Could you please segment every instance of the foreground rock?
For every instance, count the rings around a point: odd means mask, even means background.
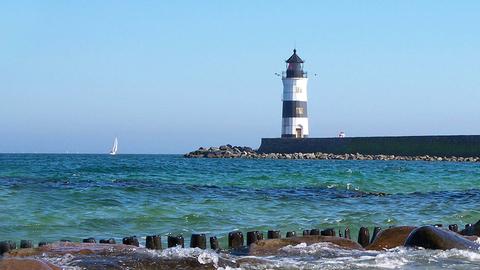
[[[54,265],[50,263],[36,259],[26,258],[27,259],[21,258],[8,258],[4,259],[0,259],[0,270],[60,270],[61,268]]]
[[[368,250],[380,250],[389,249],[401,246],[405,246],[404,245],[407,239],[411,232],[417,228],[413,226],[399,226],[397,227],[389,228],[381,231],[372,243],[365,248]]]
[[[351,235],[345,230],[345,238],[333,236],[318,235],[319,230],[314,234],[308,230],[306,236],[264,240],[256,241],[248,247],[241,244],[230,250],[220,251],[196,249],[171,248],[155,251],[128,245],[118,244],[107,244],[58,242],[35,248],[25,248],[15,249],[14,241],[4,241],[2,244],[12,246],[0,258],[0,270],[16,269],[21,270],[28,269],[55,270],[73,267],[81,269],[142,269],[146,270],[177,269],[216,269],[220,267],[226,268],[230,267],[234,268],[241,267],[243,263],[261,265],[268,263],[268,257],[250,257],[254,256],[289,256],[289,250],[281,248],[303,244],[308,246],[318,243],[330,243],[341,249],[348,250],[384,250],[401,246],[412,247],[421,247],[427,249],[465,249],[479,251],[480,244],[474,241],[480,225],[480,221],[473,225],[468,225],[462,233],[468,233],[473,235],[460,235],[457,231],[458,226],[449,226],[452,231],[432,226],[415,227],[409,226],[402,226],[386,229],[377,234],[373,242],[364,249],[360,244],[349,239]],[[239,257],[234,255],[249,255]]]
[[[462,162],[480,162],[480,157],[444,157],[424,155],[425,156],[410,156],[380,155],[366,155],[358,153],[342,154],[320,153],[322,152],[308,153],[260,153],[250,147],[242,146],[223,145],[219,147],[202,147],[183,156],[187,158],[235,158],[258,159],[304,159],[327,160],[392,160],[415,161],[439,161]]]
[[[456,248],[457,249],[464,249],[477,250],[480,248],[480,244],[469,240],[461,236],[460,234],[450,231],[432,226],[424,226],[416,229],[412,231],[405,242],[405,246],[410,247],[421,247],[427,249],[439,249],[444,250]]]
[[[192,256],[160,256],[145,249],[121,244],[72,243],[64,243],[58,242],[56,243],[36,248],[23,249],[12,251],[4,256],[0,269],[30,270],[35,269],[56,270],[65,267],[65,265],[54,265],[48,261],[54,262],[61,258],[61,261],[68,266],[75,266],[84,269],[141,269],[145,270],[190,269],[217,269],[213,261],[204,260],[200,261],[196,258]],[[220,261],[218,265],[228,266],[228,262],[223,263]]]
[[[251,245],[247,255],[273,255],[278,254],[279,250],[284,247],[291,245],[294,246],[303,243],[310,245],[317,243],[326,242],[334,244],[342,248],[347,249],[363,250],[363,247],[357,243],[349,239],[332,236],[310,235],[308,236],[296,237],[277,239],[261,240]]]

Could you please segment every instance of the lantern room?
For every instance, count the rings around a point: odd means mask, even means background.
[[[303,65],[304,61],[296,54],[296,49],[293,50],[293,54],[287,61],[286,59],[287,66],[286,77],[289,78],[293,78],[297,77],[301,78],[306,77],[306,73],[303,72]]]

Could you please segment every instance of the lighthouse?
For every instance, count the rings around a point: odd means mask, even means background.
[[[309,136],[307,106],[307,73],[303,71],[303,65],[304,61],[296,54],[296,49],[294,49],[293,54],[286,62],[286,72],[282,72],[283,92],[282,127],[282,131],[281,138],[305,138]]]

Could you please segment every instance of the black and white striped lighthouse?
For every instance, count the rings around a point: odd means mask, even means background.
[[[282,129],[282,138],[303,138],[308,137],[309,131],[308,125],[307,102],[307,73],[303,71],[303,65],[304,61],[296,54],[296,50],[294,48],[293,55],[286,61],[287,65],[287,71],[282,73],[283,91]]]

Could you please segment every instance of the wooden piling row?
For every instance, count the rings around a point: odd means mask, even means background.
[[[360,227],[358,234],[358,242],[363,248],[374,242],[382,230],[380,227],[374,227],[371,239],[368,227]],[[233,231],[228,234],[228,249],[241,249],[245,246],[244,236],[241,231]],[[193,248],[207,249],[207,239],[206,234],[200,233],[191,234],[190,247]],[[153,250],[162,250],[161,235],[146,235],[145,248]],[[332,237],[336,236],[336,230],[333,228],[328,228],[321,230],[316,228],[302,231],[303,236],[315,235],[328,236]],[[167,240],[167,248],[178,247],[184,248],[184,239],[182,235],[168,235]],[[246,245],[249,246],[259,241],[264,239],[263,232],[259,231],[249,231],[246,235]],[[0,255],[17,248],[16,242],[10,241],[0,241]],[[139,242],[136,236],[129,236],[122,239],[123,244],[139,247]],[[277,239],[281,238],[281,232],[278,230],[267,230],[267,239]],[[209,237],[210,248],[213,250],[220,250],[219,242],[216,236]],[[346,227],[343,232],[339,228],[338,236],[351,240],[350,228]],[[33,244],[31,240],[21,240],[18,248],[34,248]],[[116,242],[114,238],[98,240],[100,244],[115,244]],[[451,224],[447,226],[449,230],[458,233],[459,229],[457,224]],[[82,240],[83,243],[97,243],[96,238],[90,237]],[[296,237],[296,231],[288,231],[285,235],[286,238],[292,237]],[[37,244],[39,248],[50,243],[42,241]],[[464,229],[469,229],[473,224],[466,224]],[[443,224],[434,224],[435,227],[443,227]],[[70,242],[70,240],[62,239],[61,242]]]

